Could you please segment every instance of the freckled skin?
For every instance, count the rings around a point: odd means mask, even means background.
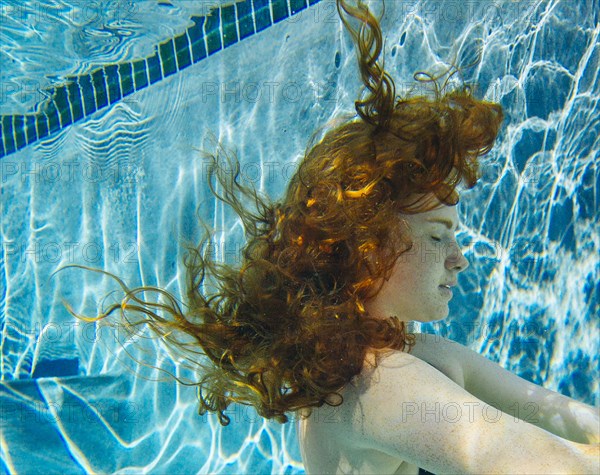
[[[449,219],[455,227],[459,224],[456,206],[447,206],[440,203],[439,207],[430,211],[413,215],[401,215],[400,225],[408,228],[413,241],[413,248],[400,256],[389,279],[375,298],[364,304],[371,315],[381,317],[397,316],[401,321],[414,321],[429,322],[443,319],[448,316],[450,297],[438,287],[451,281],[456,283],[458,274],[467,268],[469,264],[458,247],[453,230],[449,230],[444,224],[427,222],[432,219]]]
[[[368,352],[365,359],[366,369],[343,389],[344,402],[341,406],[320,408],[307,420],[299,420],[298,432],[302,456],[308,474],[334,473],[355,474],[419,474],[419,465],[435,473],[600,473],[598,466],[598,409],[540,387],[520,378],[462,345],[433,335],[416,334],[417,340],[410,353],[397,351],[386,353],[377,364],[374,353]],[[450,296],[439,285],[457,283],[458,274],[469,267],[455,240],[458,217],[456,208],[436,202],[440,205],[428,212],[399,216],[398,225],[406,228],[413,242],[413,248],[398,259],[391,275],[375,298],[365,302],[366,310],[374,317],[396,316],[402,320],[428,322],[447,318]],[[537,414],[536,426],[508,415],[514,407],[528,407],[532,404],[541,409]],[[450,413],[440,408],[461,408],[460,418]],[[492,421],[487,407],[501,407]],[[445,224],[430,220],[449,221],[450,230]]]

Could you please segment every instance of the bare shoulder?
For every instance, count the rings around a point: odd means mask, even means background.
[[[464,352],[470,350],[462,345],[446,338],[435,335],[416,333],[415,344],[409,353],[435,368],[461,387],[465,388]]]
[[[384,408],[393,401],[413,399],[420,391],[427,392],[431,390],[431,381],[423,377],[435,373],[442,376],[438,370],[419,357],[409,353],[400,351],[388,351],[376,357],[373,353],[368,353],[361,373],[354,377],[339,393],[343,398],[343,404],[334,406],[325,405],[313,411],[310,419],[335,422],[337,432],[341,426],[345,429],[345,439],[353,444],[352,439],[364,441],[364,434],[361,430],[357,430],[357,423],[360,427],[364,421],[365,412],[378,408]],[[443,377],[444,382],[452,383],[451,379]],[[410,387],[410,393],[405,389]]]
[[[350,427],[349,434],[358,436],[362,449],[375,449],[435,473],[586,473],[598,468],[597,461],[581,450],[581,446],[562,439],[536,426],[519,420],[493,407],[470,392],[446,373],[459,370],[455,366],[466,360],[465,355],[476,354],[470,349],[445,339],[427,337],[420,347],[418,341],[412,352],[391,352],[382,357],[376,366],[366,366],[354,383],[344,412],[349,417]],[[524,447],[519,451],[514,451],[514,447]]]
[[[337,445],[337,454],[360,454],[360,460],[385,460],[388,467],[401,462],[411,467],[421,467],[433,473],[593,473],[598,471],[598,461],[579,444],[572,443],[531,424],[519,420],[493,407],[459,384],[449,376],[461,359],[468,362],[464,355],[455,356],[465,348],[465,355],[476,354],[465,347],[449,340],[425,336],[420,347],[418,341],[413,352],[390,351],[382,354],[376,365],[373,358],[365,363],[363,370],[342,390],[343,404],[319,414],[319,422],[313,420],[303,446],[306,454],[324,449],[323,440]],[[337,455],[335,459],[330,468],[326,473],[340,472]],[[372,473],[394,473],[379,466]],[[490,378],[497,374],[488,370]]]
[[[425,376],[434,376],[438,384],[456,384],[464,389],[464,374],[462,364],[463,359],[460,353],[464,347],[458,343],[435,335],[417,333],[415,343],[410,351],[388,351],[380,353],[376,358],[374,354],[367,354],[362,372],[345,387],[343,393],[345,397],[364,397],[368,387],[375,385],[389,385],[393,386],[392,394],[399,395],[398,391],[406,385],[410,385],[413,391],[417,391],[421,387],[425,390],[431,390],[431,382]]]
[[[438,381],[452,383],[452,379],[448,374],[460,372],[455,367],[455,362],[450,360],[440,351],[433,351],[422,344],[417,343],[411,352],[397,351],[387,353],[379,357],[376,363],[374,358],[368,358],[361,373],[350,386],[352,392],[357,392],[362,396],[367,387],[375,385],[381,386],[391,384],[394,388],[394,394],[398,394],[401,387],[409,384],[414,390],[421,386],[429,388],[426,384],[427,375],[435,374],[441,377],[440,372],[447,377]],[[402,386],[397,385],[399,381],[403,382]]]

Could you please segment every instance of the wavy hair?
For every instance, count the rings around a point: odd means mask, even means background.
[[[212,236],[208,230],[199,246],[190,248],[184,263],[187,270],[187,298],[184,306],[164,289],[145,287],[130,289],[116,277],[126,296],[93,321],[118,311],[129,326],[146,324],[173,349],[198,366],[198,387],[199,413],[217,412],[222,426],[231,422],[224,412],[232,402],[254,406],[261,416],[284,423],[290,411],[343,403],[340,390],[363,369],[366,351],[390,349],[401,351],[414,346],[414,338],[397,317],[379,318],[369,315],[363,303],[377,294],[399,256],[411,248],[411,240],[399,226],[399,213],[413,214],[429,210],[421,202],[408,199],[415,195],[434,194],[443,204],[454,205],[458,202],[457,185],[462,182],[470,189],[478,180],[478,157],[490,150],[496,138],[503,116],[501,106],[474,99],[466,87],[429,98],[423,96],[396,98],[393,80],[377,62],[384,46],[379,22],[360,1],[353,7],[344,0],[337,0],[339,13],[357,48],[359,70],[366,90],[355,104],[358,116],[332,129],[305,154],[280,201],[272,202],[239,182],[239,162],[226,154],[212,157],[208,183],[213,194],[237,212],[243,224],[247,240],[241,263],[236,267],[213,261],[206,247]],[[145,301],[141,294],[153,290],[163,297],[163,303]],[[220,160],[227,160],[236,173],[224,172]],[[211,293],[206,290],[209,277],[216,287]]]

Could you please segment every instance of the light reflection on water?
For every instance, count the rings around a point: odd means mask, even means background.
[[[197,150],[207,146],[207,130],[238,152],[247,179],[273,197],[279,197],[312,132],[339,113],[351,112],[359,85],[355,71],[355,55],[328,5],[317,14],[301,15],[298,21],[287,21],[203,61],[45,140],[2,159],[2,365],[2,392],[3,470],[21,472],[51,468],[64,472],[255,473],[303,473],[293,422],[283,426],[258,419],[251,408],[234,407],[230,426],[221,429],[215,416],[198,417],[194,388],[177,385],[151,369],[136,366],[119,343],[125,340],[103,327],[75,323],[60,302],[63,296],[80,313],[94,313],[103,296],[115,289],[112,281],[79,271],[67,271],[49,279],[59,265],[75,263],[102,268],[120,275],[130,286],[159,285],[183,295],[183,242],[200,238],[195,212],[221,233],[214,252],[235,263],[243,238],[238,222],[212,198],[206,186],[206,166]],[[479,94],[503,104],[507,117],[498,146],[483,162],[483,178],[476,188],[463,194],[460,210],[470,267],[463,275],[450,306],[454,319],[414,329],[432,330],[473,347],[517,374],[591,404],[598,404],[598,236],[593,224],[597,221],[598,156],[598,50],[590,3],[500,2],[456,18],[438,2],[388,2],[382,26],[386,36],[387,65],[402,94],[413,84],[412,74],[440,60],[471,58],[476,50],[484,52],[479,67],[464,72],[466,81],[480,81]],[[148,55],[156,43],[187,28],[194,2],[141,3],[131,17],[118,1],[95,13],[91,3],[64,2],[6,3],[2,7],[2,114],[25,113],[44,97],[44,88],[93,66]],[[154,340],[144,340],[142,346],[125,346],[136,357],[182,376],[191,376],[182,361],[173,362]],[[41,362],[72,358],[79,362],[78,376],[59,380],[29,379]]]

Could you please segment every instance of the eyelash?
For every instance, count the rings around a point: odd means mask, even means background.
[[[434,242],[438,242],[438,243],[443,241],[444,240],[440,237],[434,236],[430,236],[431,238]]]

